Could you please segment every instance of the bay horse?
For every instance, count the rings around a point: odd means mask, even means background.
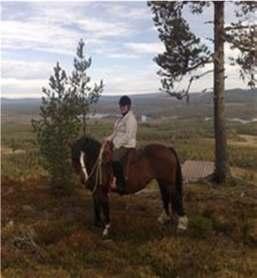
[[[126,190],[125,194],[131,194],[144,189],[149,182],[154,179],[158,182],[163,204],[163,211],[158,220],[162,225],[171,219],[170,204],[173,213],[178,217],[178,223],[177,228],[183,230],[187,228],[188,219],[184,212],[183,205],[182,175],[180,163],[177,155],[174,149],[160,144],[150,144],[139,150],[131,150],[128,155],[124,172],[126,179]],[[97,227],[103,223],[101,217],[103,213],[104,226],[103,236],[107,236],[111,226],[109,208],[109,199],[110,185],[113,177],[112,160],[112,142],[107,142],[103,148],[101,143],[94,139],[89,137],[82,137],[71,146],[72,156],[72,165],[78,175],[79,173],[82,183],[86,185],[86,188],[92,191],[94,206],[94,222]]]

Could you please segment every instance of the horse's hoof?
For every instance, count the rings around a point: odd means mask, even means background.
[[[111,225],[110,224],[106,224],[102,234],[102,237],[105,238],[103,239],[108,238],[109,234],[109,232]]]
[[[102,234],[102,239],[106,242],[107,242],[111,241],[110,236],[109,234]]]
[[[187,216],[182,216],[184,217],[179,217],[178,220],[178,225],[177,227],[178,231],[186,231],[188,227],[188,220]]]
[[[171,219],[170,216],[168,216],[164,211],[158,218],[158,222],[162,225],[164,225],[170,222]]]

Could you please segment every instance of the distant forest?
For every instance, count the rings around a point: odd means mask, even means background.
[[[190,102],[188,106],[184,100],[178,100],[163,93],[154,93],[152,94],[133,95],[131,96],[133,103],[133,109],[139,116],[143,114],[151,116],[155,118],[160,116],[164,116],[177,114],[182,115],[184,112],[186,117],[190,110],[195,115],[211,116],[213,111],[209,108],[213,105],[212,94],[208,93],[203,94],[197,93],[192,93],[190,96]],[[257,114],[257,89],[251,90],[234,89],[225,91],[225,101],[228,106],[237,106],[241,104],[245,108],[239,111],[241,117],[246,118],[251,117]],[[41,101],[41,98],[15,99],[2,98],[1,100],[2,116],[6,116],[15,114],[28,115],[34,115],[38,114]],[[119,113],[117,104],[118,102],[119,96],[102,96],[97,104],[93,107],[93,112],[112,114]],[[250,106],[243,105],[245,104],[250,104]],[[235,111],[234,107],[232,110]],[[230,112],[231,108],[229,108]]]

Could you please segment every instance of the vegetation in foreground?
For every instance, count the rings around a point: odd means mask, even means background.
[[[156,221],[162,209],[158,190],[127,197],[111,196],[112,234],[110,240],[102,241],[101,230],[93,226],[92,215],[92,203],[90,193],[85,190],[76,179],[73,181],[74,191],[71,196],[57,198],[52,195],[47,184],[47,176],[40,166],[31,128],[25,124],[7,123],[2,138],[2,209],[2,277],[174,277],[257,277],[257,192],[255,172],[257,168],[257,154],[256,146],[244,145],[242,134],[256,137],[257,123],[245,125],[242,132],[242,126],[234,123],[229,126],[230,158],[231,164],[244,170],[242,182],[229,181],[223,186],[216,188],[206,184],[190,184],[185,186],[185,205],[190,221],[189,230],[183,234],[176,234],[174,222],[161,228]],[[211,123],[194,119],[188,120],[182,119],[176,122],[168,121],[142,124],[139,131],[139,141],[141,145],[156,142],[175,145],[182,162],[187,159],[213,160],[213,140]],[[99,139],[111,131],[111,121],[93,122],[89,127],[89,132]],[[252,185],[245,182],[250,181]]]
[[[3,212],[2,219],[2,277],[157,277],[256,277],[257,273],[257,218],[257,187],[252,185],[228,183],[217,189],[205,184],[194,184],[185,186],[185,205],[190,221],[188,231],[183,234],[177,234],[174,223],[160,228],[157,222],[157,218],[161,211],[159,192],[155,191],[133,196],[121,197],[113,195],[111,199],[112,221],[112,234],[110,240],[101,240],[101,229],[94,227],[92,221],[92,203],[90,194],[77,183],[75,192],[69,197],[55,198],[47,188],[45,178],[30,178],[20,183],[5,176],[2,181]]]

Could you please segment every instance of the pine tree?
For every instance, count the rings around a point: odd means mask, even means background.
[[[42,99],[42,103],[40,109],[40,119],[32,121],[33,128],[36,133],[39,146],[41,159],[43,167],[49,172],[49,183],[54,192],[62,191],[68,194],[71,190],[71,185],[72,175],[69,157],[70,153],[69,144],[70,140],[75,139],[78,135],[80,124],[77,114],[76,107],[74,104],[74,100],[68,89],[67,91],[67,83],[68,79],[65,71],[60,66],[58,62],[54,68],[54,73],[49,80],[49,89],[43,88],[42,90],[45,96]]]
[[[77,100],[77,104],[79,113],[82,118],[82,130],[84,137],[86,134],[86,129],[87,123],[86,124],[87,117],[88,112],[89,114],[89,109],[91,105],[97,102],[103,90],[103,81],[101,80],[99,85],[95,83],[92,88],[90,85],[91,78],[88,76],[87,71],[90,67],[92,62],[91,58],[87,59],[84,54],[84,50],[85,44],[83,40],[80,40],[77,49],[77,56],[74,60],[74,70],[70,79],[71,83],[71,90],[72,94],[76,96]]]
[[[161,76],[162,90],[170,95],[182,100],[185,96],[189,102],[189,94],[191,85],[193,81],[213,71],[208,71],[202,74],[191,75],[193,72],[209,63],[214,64],[214,118],[215,140],[215,167],[214,180],[219,183],[224,182],[229,173],[224,108],[224,90],[225,86],[224,81],[225,77],[224,58],[224,41],[229,42],[232,48],[236,48],[241,51],[238,57],[231,57],[231,62],[240,66],[241,70],[240,75],[244,80],[248,80],[248,86],[254,87],[257,81],[256,75],[257,61],[257,27],[255,22],[251,24],[243,19],[247,15],[257,10],[257,3],[252,1],[242,1],[233,3],[236,7],[235,12],[238,22],[233,23],[229,26],[224,27],[224,1],[213,1],[214,13],[213,21],[210,22],[214,24],[214,37],[209,40],[214,42],[214,53],[191,31],[190,26],[183,16],[183,10],[185,6],[189,6],[193,14],[201,14],[204,8],[210,6],[212,2],[204,1],[171,1],[152,1],[148,3],[153,13],[153,20],[158,30],[160,39],[163,43],[165,47],[164,53],[160,54],[154,59],[161,69],[158,73]],[[190,77],[187,88],[179,92],[174,91],[174,84],[181,81],[186,76]]]
[[[54,192],[70,193],[72,189],[72,169],[70,159],[70,143],[79,137],[82,124],[84,136],[86,131],[86,116],[89,110],[90,105],[97,102],[103,89],[103,83],[101,80],[100,85],[96,85],[91,89],[89,86],[90,79],[85,72],[91,66],[91,59],[86,60],[83,53],[84,43],[81,39],[79,43],[77,51],[77,58],[74,59],[74,70],[71,77],[68,77],[65,71],[60,66],[58,62],[54,69],[54,73],[49,80],[49,89],[43,88],[42,91],[44,95],[40,109],[40,120],[32,120],[32,125],[37,137],[42,165],[48,171],[49,177],[49,184]]]

